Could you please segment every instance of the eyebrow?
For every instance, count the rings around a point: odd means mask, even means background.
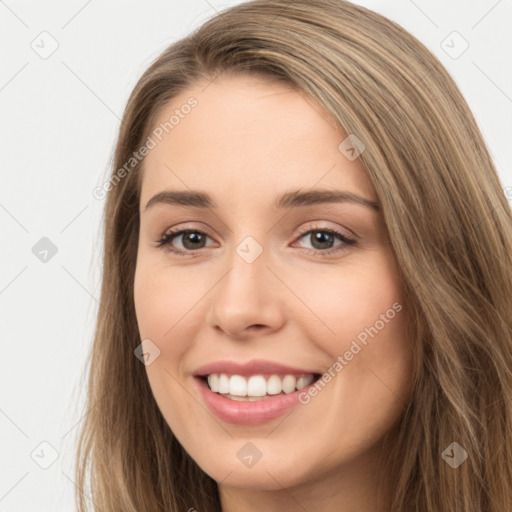
[[[273,208],[280,209],[307,206],[329,203],[351,203],[360,205],[376,211],[380,211],[380,205],[376,202],[367,199],[347,191],[327,190],[319,190],[303,192],[296,190],[297,191],[288,192],[275,199],[273,204]],[[177,205],[207,209],[216,209],[218,206],[210,195],[204,192],[191,190],[187,191],[177,191],[165,190],[154,195],[146,204],[145,211],[157,204]]]

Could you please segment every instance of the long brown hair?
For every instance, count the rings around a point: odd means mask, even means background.
[[[391,509],[395,512],[426,511],[462,512],[473,511],[500,512],[512,509],[512,215],[485,142],[463,96],[438,59],[416,39],[397,24],[365,8],[340,0],[256,0],[222,11],[189,36],[174,43],[157,58],[139,80],[130,97],[122,119],[104,211],[104,243],[101,300],[90,358],[87,411],[79,441],[76,462],[77,502],[80,512],[87,511],[88,494],[99,511],[136,511],[221,510],[216,482],[203,472],[178,443],[159,410],[150,390],[144,366],[133,354],[140,341],[134,308],[133,283],[138,243],[140,174],[141,161],[126,169],[126,164],[144,143],[159,113],[169,100],[198,80],[214,81],[220,73],[252,73],[292,85],[306,93],[328,110],[347,134],[355,134],[366,146],[360,157],[378,196],[405,287],[415,354],[413,393],[394,431],[396,441],[385,462],[395,484]],[[455,441],[467,454],[467,459],[455,469],[443,455]]]

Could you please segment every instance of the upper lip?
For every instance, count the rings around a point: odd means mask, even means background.
[[[276,362],[265,360],[252,360],[244,363],[240,362],[224,360],[225,361],[217,361],[206,364],[197,369],[194,373],[195,376],[206,376],[214,373],[217,374],[223,373],[231,375],[239,375],[270,374],[289,374],[293,375],[310,374],[319,374],[319,371],[307,369],[302,369],[281,364]]]

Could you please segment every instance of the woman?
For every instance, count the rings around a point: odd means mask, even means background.
[[[106,184],[104,266],[101,303],[90,366],[89,401],[77,458],[77,481],[81,490],[91,469],[91,496],[98,510],[235,511],[270,510],[367,511],[503,511],[512,509],[512,215],[484,141],[465,100],[438,60],[418,41],[396,24],[366,9],[340,0],[255,0],[220,13],[187,38],[174,43],[146,71],[134,89],[124,112],[111,180]],[[86,511],[86,498],[77,491],[79,510]]]

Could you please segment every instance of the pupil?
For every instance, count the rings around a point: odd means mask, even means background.
[[[330,233],[322,232],[316,232],[316,234],[311,236],[313,236],[313,244],[312,242],[313,247],[318,248],[330,248],[332,236]],[[321,245],[316,247],[315,246],[317,242]],[[326,237],[329,240],[325,241]]]
[[[188,233],[184,235],[184,244],[186,248],[187,246],[186,242],[189,241],[190,238],[194,239],[195,238],[197,243],[197,241],[201,242],[201,238],[202,236],[201,234],[193,233]],[[194,241],[192,239],[192,246],[194,245]],[[192,247],[193,250],[196,247]]]

